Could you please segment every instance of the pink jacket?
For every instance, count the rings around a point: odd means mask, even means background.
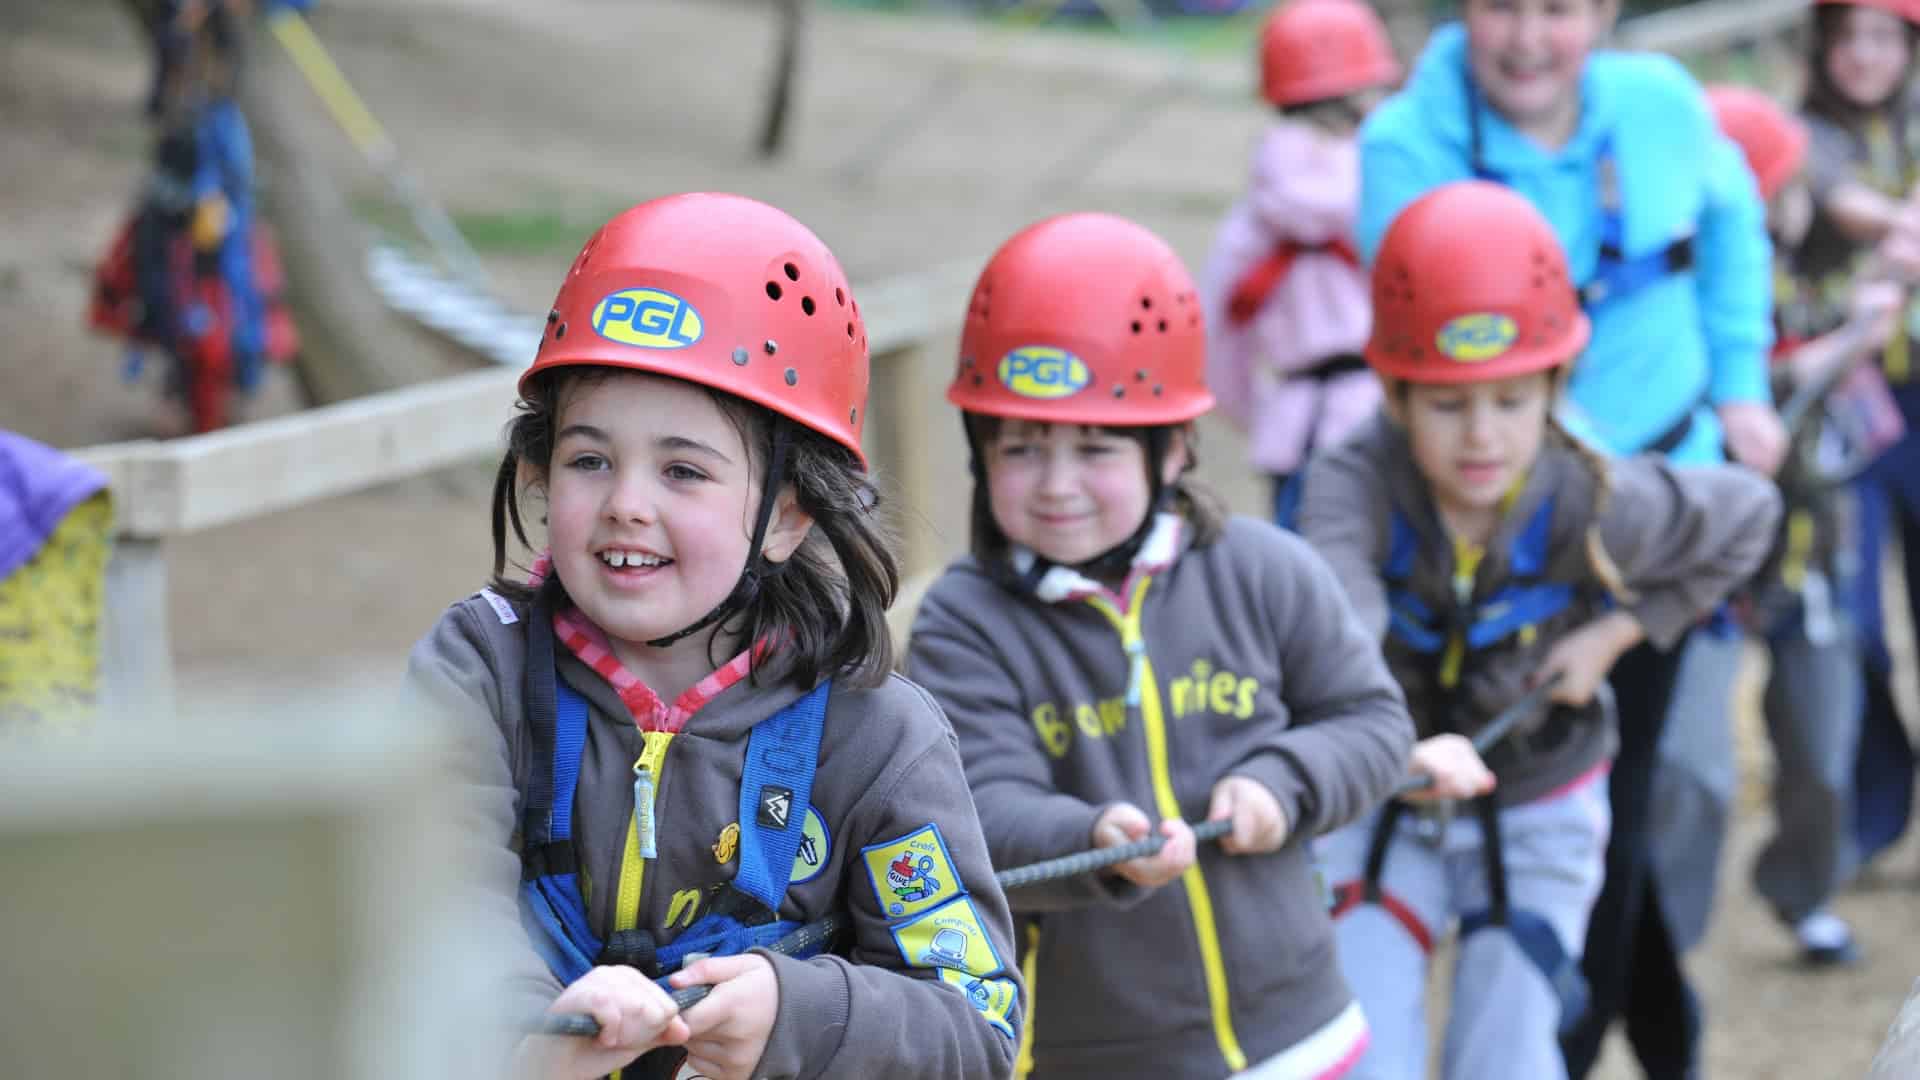
[[[1310,251],[1300,255],[1251,320],[1237,325],[1228,317],[1228,301],[1241,278],[1289,241],[1309,247],[1351,237],[1359,190],[1357,143],[1351,138],[1333,138],[1302,122],[1281,119],[1263,137],[1255,154],[1249,191],[1222,223],[1201,282],[1209,336],[1208,379],[1226,416],[1249,434],[1251,462],[1272,473],[1291,473],[1300,467],[1309,449],[1337,443],[1377,409],[1381,393],[1370,371],[1353,371],[1322,380],[1298,376],[1331,357],[1361,354],[1371,326],[1367,273],[1337,255]]]

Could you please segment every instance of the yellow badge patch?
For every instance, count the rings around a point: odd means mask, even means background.
[[[996,974],[1003,970],[1003,965],[970,897],[958,897],[907,923],[894,927],[892,933],[902,956],[910,966],[954,969],[983,976]]]
[[[1442,354],[1455,361],[1463,363],[1480,363],[1496,358],[1509,350],[1519,337],[1515,320],[1505,315],[1494,313],[1476,313],[1456,317],[1444,325],[1436,337],[1436,346]]]
[[[831,835],[817,809],[809,804],[804,822],[802,838],[797,848],[790,878],[790,885],[797,885],[809,881],[818,876],[826,867],[831,851]]]
[[[940,972],[940,979],[960,990],[991,1025],[1009,1037],[1014,1037],[1014,1018],[1018,1005],[1018,992],[1016,984],[1010,979],[987,978],[944,967]]]
[[[712,849],[716,861],[722,864],[730,862],[737,853],[740,834],[740,828],[737,822],[728,824],[721,832]]]
[[[967,892],[955,873],[938,826],[930,823],[898,839],[865,847],[861,851],[879,906],[890,921],[909,918]]]

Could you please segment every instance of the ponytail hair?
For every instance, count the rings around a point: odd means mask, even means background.
[[[1565,426],[1556,413],[1549,411],[1549,437],[1558,441],[1578,457],[1593,481],[1593,513],[1584,538],[1587,563],[1592,574],[1617,602],[1632,604],[1638,597],[1627,584],[1621,571],[1604,544],[1600,524],[1611,501],[1612,487],[1610,460],[1605,453],[1575,435]]]
[[[884,682],[894,665],[893,644],[884,615],[898,592],[900,577],[892,529],[882,516],[876,491],[850,449],[733,395],[702,387],[741,437],[755,473],[764,480],[778,425],[786,424],[789,443],[782,485],[792,488],[796,505],[813,519],[808,535],[784,563],[764,566],[756,597],[708,631],[709,658],[716,666],[726,658],[711,655],[723,630],[748,642],[771,641],[773,648],[751,650],[751,676],[756,683],[789,682],[806,689],[831,676],[852,687],[872,687]],[[494,555],[491,589],[510,599],[530,603],[537,591],[524,580],[508,578],[508,531],[523,549],[531,549],[519,503],[522,490],[546,487],[560,408],[567,396],[606,379],[630,377],[616,371],[590,368],[554,368],[531,381],[507,430],[507,447],[495,476],[491,512]]]

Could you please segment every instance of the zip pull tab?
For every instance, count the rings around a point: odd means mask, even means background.
[[[640,857],[651,860],[657,857],[655,820],[654,811],[655,787],[653,774],[644,757],[633,766],[634,778],[633,790],[634,810]]]
[[[1122,644],[1129,658],[1129,675],[1125,701],[1128,708],[1136,708],[1140,705],[1146,654],[1146,644],[1137,631]]]
[[[673,736],[665,732],[651,731],[643,733],[644,744],[641,754],[633,766],[634,820],[639,852],[642,858],[651,860],[657,857],[655,800],[658,776],[663,765],[666,750]]]

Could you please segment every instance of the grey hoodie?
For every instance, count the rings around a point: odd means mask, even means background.
[[[1299,540],[1263,522],[1234,518],[1218,541],[1201,548],[1185,547],[1177,517],[1164,516],[1119,597],[1060,567],[1027,592],[970,557],[961,559],[931,588],[919,609],[909,650],[909,675],[931,691],[953,722],[995,863],[1013,865],[1084,848],[1103,808],[1128,801],[1161,818],[1203,819],[1215,784],[1228,774],[1250,777],[1273,791],[1292,829],[1288,842],[1273,855],[1233,857],[1208,844],[1180,883],[1147,892],[1113,877],[1081,878],[1012,894],[1019,911],[1044,914],[1034,960],[1033,1074],[1042,1077],[1218,1077],[1278,1054],[1335,1019],[1352,999],[1334,961],[1331,928],[1306,841],[1367,811],[1403,776],[1413,731],[1398,689],[1327,567]]]
[[[1611,498],[1598,524],[1602,541],[1636,598],[1625,605],[1657,648],[1668,649],[1762,564],[1774,535],[1781,503],[1771,483],[1739,466],[1675,466],[1654,455],[1609,460]],[[1298,529],[1332,565],[1373,641],[1383,639],[1387,658],[1406,693],[1423,737],[1446,730],[1434,712],[1432,661],[1387,633],[1391,607],[1382,569],[1388,558],[1391,520],[1396,513],[1419,537],[1407,590],[1431,611],[1445,611],[1452,599],[1453,549],[1402,431],[1381,413],[1344,444],[1315,459],[1304,474]],[[1553,501],[1545,580],[1577,587],[1572,603],[1536,627],[1473,653],[1462,672],[1466,719],[1457,726],[1468,736],[1525,692],[1528,680],[1557,641],[1604,611],[1602,593],[1588,561],[1586,537],[1596,502],[1594,476],[1577,451],[1552,436],[1490,543],[1473,582],[1473,597],[1482,602],[1508,582],[1510,545],[1548,497]],[[1527,802],[1557,789],[1612,756],[1617,734],[1591,714],[1541,742],[1537,751],[1493,756],[1503,806]],[[1508,748],[1526,748],[1545,728],[1545,709],[1519,727]]]
[[[1005,1077],[1011,1075],[1022,1015],[1010,916],[991,867],[950,729],[927,694],[897,676],[876,689],[833,689],[810,800],[826,834],[815,867],[791,884],[779,917],[809,922],[837,909],[853,916],[850,953],[803,960],[767,954],[779,983],[779,1012],[755,1077]],[[505,981],[525,1015],[542,1012],[562,989],[528,941],[517,910],[519,801],[534,766],[523,698],[528,610],[487,592],[452,606],[412,653],[408,681],[416,703],[434,709],[468,737],[461,765],[471,785],[472,836],[486,871],[478,899],[497,939],[515,943]],[[736,818],[747,737],[754,725],[803,695],[794,685],[756,686],[744,679],[716,695],[667,743],[655,774],[659,857],[645,861],[637,914],[626,921],[667,942],[699,918],[737,867],[737,854],[723,837]],[[574,840],[591,927],[602,940],[621,923],[616,901],[642,736],[612,686],[562,647],[556,648],[558,676],[586,698],[590,713],[574,813]],[[932,885],[894,913],[882,908],[888,862],[906,854],[933,859]],[[963,958],[974,979],[927,965],[930,943]]]

